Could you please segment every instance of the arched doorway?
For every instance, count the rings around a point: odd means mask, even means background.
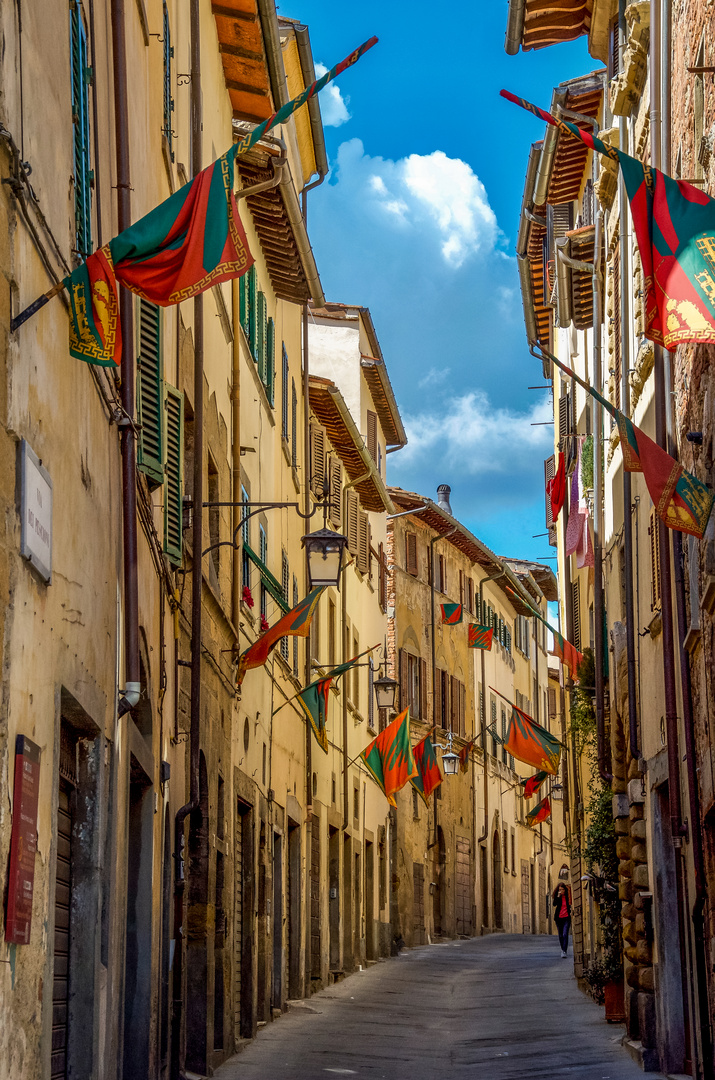
[[[499,830],[494,831],[493,840],[492,854],[493,896],[493,905],[494,925],[496,929],[501,929],[503,925],[502,904],[502,882],[501,849],[500,843]]]

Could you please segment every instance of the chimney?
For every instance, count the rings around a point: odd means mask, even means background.
[[[446,484],[439,485],[437,490],[438,496],[438,506],[452,516],[452,511],[449,499],[451,492],[451,487]]]

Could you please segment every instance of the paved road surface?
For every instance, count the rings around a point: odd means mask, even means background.
[[[354,1076],[371,1080],[426,1080],[476,1078],[483,1080],[642,1080],[643,1074],[620,1045],[623,1026],[605,1024],[603,1010],[577,989],[571,959],[561,960],[556,937],[497,935],[417,948],[358,973],[298,1004],[276,1022],[267,1025],[244,1051],[227,1062],[214,1075],[221,1080],[330,1080],[330,1076]]]

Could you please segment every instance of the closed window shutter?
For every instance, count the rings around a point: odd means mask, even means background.
[[[274,404],[275,362],[275,325],[273,319],[268,319],[266,333],[266,369],[265,386],[268,399],[272,408]]]
[[[573,635],[573,645],[579,651],[581,651],[581,627],[580,604],[580,581],[572,581],[572,613]]]
[[[372,411],[367,409],[367,449],[376,465],[377,463],[377,415]]]
[[[545,486],[553,479],[555,473],[555,456],[552,455],[544,461],[544,466]],[[545,496],[546,518],[546,526],[548,530],[552,529],[554,525],[550,495],[547,490]]]
[[[650,517],[650,522],[648,531],[650,540],[651,570],[651,610],[660,609],[661,603],[661,585],[659,539],[659,528],[655,510],[651,510]]]
[[[368,574],[369,566],[370,540],[370,528],[368,515],[360,509],[358,516],[358,530],[359,528],[357,562],[359,571],[364,574]]]
[[[71,41],[71,79],[74,171],[75,232],[74,249],[84,259],[92,252],[91,224],[91,183],[93,176],[90,167],[90,147],[89,88],[91,74],[87,54],[87,40],[80,3],[70,5]]]
[[[420,718],[426,722],[428,713],[427,706],[427,665],[425,659],[420,658],[419,663],[420,704]]]
[[[248,273],[248,335],[250,351],[254,361],[257,360],[257,299],[258,295],[257,278],[255,266],[252,266]]]
[[[311,462],[311,488],[316,497],[322,497],[325,477],[325,443],[323,429],[314,421],[311,425],[310,436]]]
[[[350,489],[347,493],[347,527],[348,549],[353,556],[357,559],[359,550],[359,527],[358,518],[359,514],[358,499],[354,490]]]
[[[450,729],[454,734],[458,734],[459,730],[459,702],[460,698],[459,689],[459,682],[453,675],[450,679]]]
[[[464,684],[460,684],[460,715],[459,719],[460,723],[460,736],[466,737],[466,688]]]
[[[182,544],[183,488],[183,439],[184,417],[184,395],[167,384],[165,401],[166,411],[166,466],[164,490],[164,551],[173,565],[180,565],[183,560]]]
[[[291,462],[293,467],[297,468],[297,426],[298,422],[297,411],[297,393],[294,378],[292,382],[291,407]]]
[[[491,723],[490,725],[494,731],[496,731],[497,711],[497,705],[496,701],[492,696],[491,701]],[[497,755],[497,741],[492,736],[492,755],[496,757]]]
[[[448,726],[450,722],[450,709],[451,705],[450,686],[450,677],[446,671],[441,672],[442,684],[442,726],[443,730],[449,730]]]
[[[416,534],[407,532],[406,537],[406,571],[410,574],[416,577],[418,573],[417,550],[417,539]]]
[[[266,350],[267,322],[266,299],[263,293],[259,290],[257,298],[256,346],[255,353],[255,357],[258,367],[258,371],[261,381],[265,386],[266,380]]]
[[[553,303],[556,284],[556,240],[563,238],[573,227],[573,202],[547,205],[547,229],[548,263],[547,269],[548,291],[545,295],[545,303]]]
[[[435,684],[433,689],[434,703],[433,705],[434,709],[433,723],[437,726],[441,726],[442,718],[442,672],[437,668],[435,675]]]
[[[383,613],[386,609],[387,589],[387,575],[385,563],[384,546],[380,543],[378,549],[378,560],[379,564],[378,581],[378,602]]]
[[[401,649],[398,652],[399,682],[400,704],[401,711],[407,708],[409,700],[408,695],[408,674],[407,653]]]
[[[251,275],[255,273],[253,266],[248,272],[242,275],[239,279],[239,315],[241,327],[248,341],[250,341],[250,283]]]
[[[570,433],[570,427],[569,423],[570,415],[570,395],[568,391],[564,391],[560,396],[559,401],[559,433],[560,447],[563,453],[566,451],[566,441],[567,437]]]
[[[330,459],[329,472],[330,500],[329,518],[331,522],[338,530],[341,526],[342,508],[341,504],[342,494],[342,468],[340,463],[334,458]]]
[[[464,603],[464,575],[462,570],[460,568],[459,573],[459,602],[462,606]]]
[[[155,305],[140,298],[139,303],[139,350],[137,360],[137,418],[140,425],[137,456],[138,467],[147,475],[151,487],[157,487],[164,482],[164,426],[163,373],[161,331],[161,309]]]
[[[445,595],[447,595],[448,588],[447,583],[447,561],[445,556],[441,555],[439,556],[440,563],[440,591]]]
[[[433,555],[433,550],[429,544],[426,547],[427,581],[428,585],[432,585],[433,569],[432,563]]]
[[[282,434],[284,439],[288,440],[290,426],[289,417],[290,413],[289,402],[289,363],[287,354],[284,344],[282,350]],[[245,279],[245,275],[240,280],[242,283]]]

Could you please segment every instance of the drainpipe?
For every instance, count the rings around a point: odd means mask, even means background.
[[[524,25],[526,4],[526,0],[509,0],[507,27],[505,45],[505,50],[508,55],[514,55],[518,54],[522,41]]]
[[[686,1065],[691,1056],[691,1018],[689,1013],[688,974],[686,950],[687,917],[684,901],[683,839],[687,831],[681,815],[681,785],[679,735],[677,716],[670,534],[663,521],[658,517],[658,539],[661,574],[661,609],[665,710],[668,768],[668,786],[671,835],[675,860],[682,1001]],[[668,114],[670,85],[662,80],[662,15],[667,22],[670,17],[670,6],[663,0],[651,0],[650,83],[651,164],[658,169],[663,167],[663,133],[661,121],[661,109],[664,103]],[[655,345],[654,365],[656,441],[661,448],[669,451],[668,428],[670,369],[670,354],[661,346]],[[669,146],[665,156],[667,161]]]
[[[624,552],[625,562],[625,595],[629,739],[632,758],[638,760],[641,755],[638,742],[638,711],[636,666],[634,599],[632,492],[631,473],[623,471]],[[630,415],[630,395],[629,372],[631,364],[630,331],[631,320],[629,290],[627,286],[630,281],[630,215],[623,176],[619,169],[619,205],[621,209],[619,226],[620,276],[621,373],[621,407],[626,416]],[[619,34],[622,51],[626,45],[625,0],[619,0]],[[624,152],[628,151],[628,130],[626,117],[620,116],[619,121],[619,145]]]
[[[303,395],[304,407],[303,439],[304,443],[303,506],[304,519],[307,520],[310,512],[310,400],[309,381],[310,375],[309,352],[309,322],[308,302],[302,304]],[[309,859],[312,848],[312,746],[310,724],[305,724],[305,792],[306,814],[306,858]],[[311,989],[312,967],[312,942],[310,924],[310,915],[308,907],[306,921],[305,958],[305,993],[309,996]],[[305,686],[311,682],[311,640],[309,635],[305,640]],[[304,189],[302,196],[301,226],[304,232],[307,226],[307,195]],[[309,587],[306,564],[306,596]],[[344,792],[347,785],[344,780]]]
[[[125,689],[118,702],[118,715],[122,716],[137,704],[140,696],[140,672],[138,638],[137,531],[136,486],[136,431],[133,421],[135,413],[135,382],[133,316],[133,295],[125,288],[120,286],[120,323],[123,342],[121,400],[124,416],[120,422],[121,432],[123,519]],[[112,0],[111,11],[113,54],[118,226],[120,233],[131,224],[131,189],[128,120],[127,71],[124,0]]]
[[[598,760],[599,776],[608,783],[611,778],[611,761],[610,746],[606,742],[604,698],[604,614],[603,565],[602,546],[603,524],[603,407],[592,397],[592,422],[594,447],[594,658]],[[593,342],[594,381],[599,392],[602,385],[602,341],[603,297],[601,267],[601,239],[603,227],[603,212],[599,207],[596,218],[593,287],[593,307],[594,311]]]
[[[183,897],[185,881],[183,852],[184,842],[184,824],[187,816],[199,806],[200,715],[201,705],[202,569],[203,467],[203,295],[199,294],[193,300],[194,330],[194,423],[192,554],[191,681],[189,754],[189,801],[176,812],[174,849],[175,863],[175,907],[174,930],[175,945],[173,990],[174,1004],[172,1019],[171,1075],[178,1078],[181,1068],[181,1038],[183,991],[182,979],[183,957]],[[201,82],[200,21],[199,0],[191,0],[190,9],[191,61],[191,123],[192,174],[195,178],[202,168],[202,115]]]

